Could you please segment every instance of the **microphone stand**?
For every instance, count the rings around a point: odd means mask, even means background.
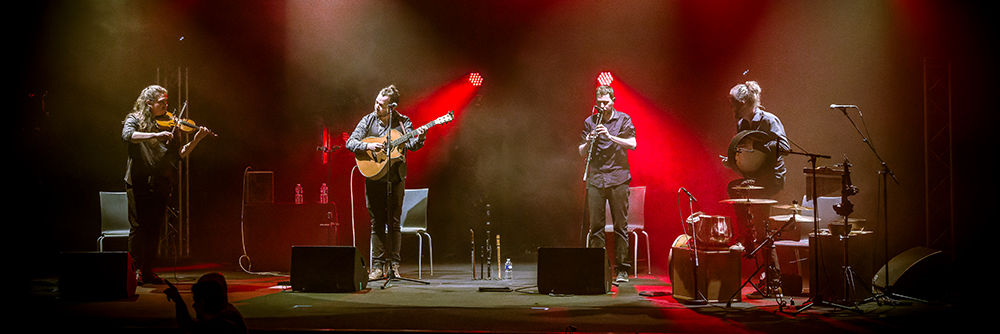
[[[589,246],[589,210],[589,185],[587,184],[590,162],[591,162],[595,144],[598,136],[595,135],[590,141],[590,149],[588,150],[588,154],[586,158],[586,163],[583,178],[584,185],[583,214],[583,220],[581,224],[581,234],[580,232],[581,239],[580,243],[586,246]],[[600,122],[602,118],[601,114],[598,112],[598,122]]]
[[[693,299],[681,302],[690,305],[705,305],[709,303],[707,298],[702,294],[698,287],[698,270],[700,266],[699,262],[696,230],[695,221],[699,218],[691,219],[690,218],[681,224],[689,223],[691,227],[692,242],[691,253],[692,258],[694,285],[693,283],[694,290]],[[693,202],[696,202],[696,199],[682,187],[678,189],[678,195],[682,190],[688,195],[689,211],[693,216]]]
[[[898,185],[900,184],[898,180],[885,161],[880,156],[869,138],[867,138],[854,121],[849,116],[846,111],[848,106],[839,106],[838,108],[850,122],[864,142],[879,161],[881,168],[878,172],[880,176],[880,182],[883,189],[882,198],[884,251],[885,265],[885,278],[884,290],[880,293],[872,297],[880,305],[884,303],[897,306],[909,304],[907,303],[894,300],[889,296],[895,296],[912,300],[921,301],[915,298],[899,295],[892,292],[892,287],[889,283],[890,272],[889,259],[888,236],[888,189],[887,176],[891,176],[894,182]],[[859,115],[863,118],[860,109],[856,106],[849,106],[858,109]]]
[[[789,154],[795,154],[809,157],[812,169],[812,195],[813,205],[815,210],[813,222],[813,237],[810,241],[810,248],[815,251],[810,253],[810,260],[813,265],[813,273],[815,273],[815,279],[811,279],[809,283],[810,293],[810,298],[804,303],[798,307],[794,315],[801,313],[815,305],[826,305],[844,309],[856,310],[847,306],[835,304],[827,301],[820,295],[819,265],[820,259],[819,254],[821,251],[821,241],[818,225],[819,216],[818,203],[817,176],[816,171],[818,158],[830,159],[831,156],[790,151]]]
[[[331,239],[333,243],[339,244],[339,222],[335,221],[332,215],[333,212],[327,211],[327,223],[319,225],[327,228],[327,244],[331,246]],[[327,179],[326,183],[327,185],[331,184],[332,164],[332,153],[341,147],[330,144],[330,147],[324,146],[319,146],[315,149],[327,155]],[[334,236],[331,238],[329,228],[334,227]],[[329,202],[322,204],[328,204]]]
[[[396,205],[394,197],[393,199],[392,183],[390,174],[393,163],[391,155],[393,150],[391,137],[393,126],[393,117],[394,109],[388,107],[388,120],[386,132],[386,142],[384,146],[387,163],[385,168],[389,168],[385,175],[387,187],[386,208],[385,206],[387,228],[386,235],[386,241],[394,237],[390,236],[390,232],[388,226],[390,223],[392,210],[390,209],[390,205]],[[396,276],[390,265],[390,269],[385,278],[381,278],[373,281],[386,280],[379,289],[384,289],[388,287],[389,283],[396,281],[406,281],[425,284],[430,284],[429,282]],[[387,245],[383,241],[383,254],[388,250]],[[393,247],[390,242],[389,247]]]

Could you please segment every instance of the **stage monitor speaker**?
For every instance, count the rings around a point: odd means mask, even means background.
[[[940,297],[947,291],[946,283],[947,279],[946,275],[952,272],[949,267],[949,262],[942,251],[920,246],[910,249],[890,259],[887,265],[883,265],[873,277],[872,284],[877,290],[905,296],[933,299]],[[888,279],[889,287],[887,292],[886,283],[886,270],[888,266]]]
[[[732,296],[732,301],[741,301],[742,296],[738,292],[741,285],[741,272],[740,253],[733,251],[698,251],[699,263],[697,274],[698,279],[697,283],[698,289],[702,296],[710,302],[724,302]],[[670,278],[674,298],[680,300],[690,300],[697,299],[694,289],[695,284],[694,265],[691,249],[684,247],[672,247],[668,259]]]
[[[539,248],[537,266],[537,280],[539,292],[543,294],[562,294],[585,295],[605,294],[610,291],[611,279],[611,273],[606,250],[602,248]]]
[[[306,292],[354,292],[366,289],[368,280],[367,271],[360,253],[355,247],[347,246],[292,246],[292,252],[290,280],[293,291]]]
[[[273,185],[274,175],[272,171],[249,171],[247,174],[247,203],[273,203]]]
[[[76,301],[104,301],[126,299],[135,295],[137,284],[135,269],[131,258],[128,252],[115,251],[117,252],[63,252],[60,257],[58,286],[61,299]]]

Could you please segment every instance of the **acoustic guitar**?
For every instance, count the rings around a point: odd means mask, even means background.
[[[426,130],[434,126],[447,123],[454,119],[454,115],[453,111],[449,111],[448,113],[418,128],[403,134],[395,129],[391,129],[389,135],[389,144],[385,146],[393,149],[390,151],[384,150],[375,151],[365,150],[361,152],[355,152],[356,161],[360,172],[367,178],[374,180],[379,180],[387,174],[388,166],[395,162],[404,160],[403,150],[405,150],[404,144],[417,133],[421,129]],[[386,137],[382,136],[376,137],[367,137],[360,141],[367,143],[386,143]]]

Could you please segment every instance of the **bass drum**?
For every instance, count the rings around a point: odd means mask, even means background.
[[[765,169],[773,168],[773,165],[776,160],[776,155],[765,148],[763,145],[772,140],[771,136],[762,131],[752,130],[743,130],[733,137],[729,146],[727,159],[730,168],[745,178],[751,178],[759,172]]]
[[[733,235],[732,228],[729,217],[708,215],[700,215],[695,219],[695,224],[697,247],[702,250],[724,250],[729,248]]]

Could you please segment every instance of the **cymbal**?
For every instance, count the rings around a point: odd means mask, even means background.
[[[741,199],[727,199],[720,201],[720,203],[737,204],[749,204],[754,205],[769,204],[773,204],[778,202],[776,200],[768,199],[751,199],[743,198]]]
[[[781,215],[771,216],[770,219],[775,221],[782,222],[786,222],[792,219],[793,215],[795,217],[796,222],[804,223],[813,222],[815,217],[809,216],[795,215],[788,214],[790,215]],[[820,221],[822,220],[816,217],[816,221]]]
[[[764,189],[764,188],[760,186],[748,185],[742,185],[738,186],[735,186],[730,189],[737,190],[757,190]]]
[[[794,203],[796,204],[788,205],[776,205],[771,207],[779,209],[796,210],[813,210],[813,208],[799,205],[800,204]]]

